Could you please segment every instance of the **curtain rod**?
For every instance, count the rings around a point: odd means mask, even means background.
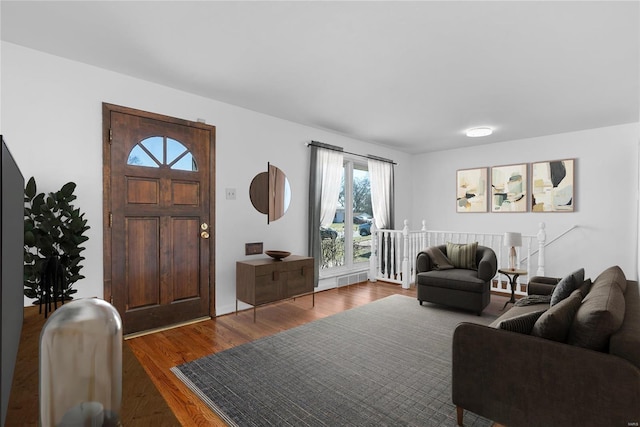
[[[369,159],[376,160],[397,165],[397,163],[392,160],[372,155],[368,154],[366,155],[345,151],[342,148],[317,141],[311,141],[311,143],[306,143],[306,147],[314,146],[331,150],[336,151],[342,152],[348,154],[366,158]]]

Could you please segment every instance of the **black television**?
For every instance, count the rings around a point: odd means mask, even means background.
[[[0,303],[1,317],[0,338],[1,344],[0,363],[1,367],[0,376],[0,425],[4,426],[7,412],[13,377],[24,317],[23,278],[24,204],[24,178],[6,145],[4,138],[0,134],[1,151],[2,163],[1,161],[0,186],[1,195],[0,202],[0,218],[1,222],[0,233],[1,246],[0,253]]]

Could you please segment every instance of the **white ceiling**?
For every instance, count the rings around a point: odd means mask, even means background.
[[[640,13],[637,1],[508,1],[427,1],[417,2],[383,1],[366,2],[294,1],[290,2],[150,1],[4,1],[0,3],[2,40],[129,75],[282,118],[412,153],[418,153],[635,122],[639,120],[640,68]],[[472,139],[464,136],[464,129],[485,124],[496,129],[492,136]]]

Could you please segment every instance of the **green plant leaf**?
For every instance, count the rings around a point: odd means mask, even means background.
[[[25,195],[27,199],[28,197],[30,201],[33,197],[35,197],[37,189],[36,190],[36,185],[35,178],[31,177],[28,181],[25,188]]]
[[[35,244],[36,240],[34,235],[32,231],[26,231],[24,234],[24,244],[29,246],[33,246]]]
[[[36,194],[37,189],[33,176],[25,186],[24,209],[24,275],[25,297],[36,298],[43,293],[43,287],[50,285],[41,282],[42,273],[48,257],[58,256],[65,271],[66,286],[62,293],[66,297],[76,292],[71,285],[85,277],[78,272],[84,267],[80,264],[85,258],[78,255],[86,248],[78,246],[89,239],[82,234],[89,228],[82,212],[69,203],[77,198],[73,193],[76,187],[75,183],[69,182],[56,192]]]
[[[64,185],[63,186],[60,191],[63,195],[68,196],[72,195],[76,187],[76,184],[73,182],[69,182]]]
[[[31,204],[31,206],[32,214],[36,216],[41,215],[42,211],[41,208],[43,204],[44,206],[44,193],[40,193],[32,199]]]

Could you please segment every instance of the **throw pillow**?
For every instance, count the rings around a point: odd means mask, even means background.
[[[476,259],[476,255],[478,243],[476,242],[465,244],[459,244],[447,242],[446,247],[447,256],[455,268],[477,270]]]
[[[570,296],[564,299],[543,313],[535,323],[531,331],[531,335],[560,342],[566,342],[569,331],[575,315],[582,303],[582,295],[579,290],[574,290]]]
[[[453,269],[454,267],[451,262],[446,256],[439,248],[435,247],[429,247],[424,251],[429,257],[433,265],[435,270],[440,270]]]
[[[583,283],[578,289],[581,291],[583,298],[586,297],[589,292],[592,285],[592,283],[591,279],[586,279]]]
[[[514,332],[526,334],[530,334],[533,327],[536,322],[539,318],[545,311],[545,310],[538,311],[522,314],[502,321],[498,324],[498,328]]]
[[[624,294],[616,282],[614,276],[613,280],[604,281],[599,278],[593,283],[592,287],[576,314],[570,329],[568,339],[569,344],[598,351],[606,351],[608,347],[610,336],[618,330],[622,324],[626,310]]]
[[[584,280],[584,268],[580,268],[569,275],[563,278],[556,286],[552,294],[550,305],[553,306],[570,295],[571,293],[583,284]]]

